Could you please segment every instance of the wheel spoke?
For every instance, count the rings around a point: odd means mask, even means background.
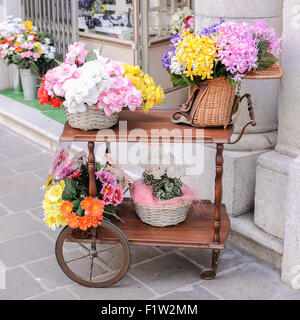
[[[91,264],[90,277],[90,282],[92,279],[92,274],[93,268],[94,258],[91,259]]]
[[[97,254],[108,250],[112,249],[116,247],[119,247],[120,244],[116,244],[118,245],[114,245],[110,247],[102,249],[96,252]]]
[[[103,269],[109,273],[114,273],[117,271],[113,269],[109,266],[97,256],[95,257],[98,261],[99,259],[98,263]],[[100,264],[99,262],[100,260]]]
[[[72,236],[71,239],[74,240],[74,242],[78,243],[78,244],[88,252],[90,252],[90,249],[89,249],[76,239],[74,239]]]
[[[71,262],[79,260],[89,256],[91,254],[86,254],[88,255],[85,255],[81,257],[72,259],[68,261],[66,261],[66,265],[67,264]]]

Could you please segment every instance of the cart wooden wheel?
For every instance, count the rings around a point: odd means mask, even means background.
[[[130,249],[130,245],[126,237],[121,230],[108,221],[103,221],[97,228],[93,228],[83,231],[66,227],[62,230],[57,239],[55,250],[58,263],[66,275],[74,281],[82,285],[96,288],[109,286],[121,280],[128,270],[130,265],[131,258]]]

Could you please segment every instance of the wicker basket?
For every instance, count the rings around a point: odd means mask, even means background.
[[[111,116],[106,116],[103,110],[98,110],[96,106],[86,106],[87,110],[85,112],[73,114],[69,113],[65,107],[64,109],[69,123],[72,128],[79,129],[86,131],[89,130],[104,129],[109,128],[115,125],[118,121],[118,113],[116,113]]]
[[[182,222],[186,219],[188,211],[193,201],[182,201],[182,203],[171,205],[161,205],[149,206],[141,203],[135,200],[132,195],[132,199],[135,206],[136,212],[138,216],[143,222],[152,226],[159,227],[165,227],[169,226],[176,225]]]
[[[245,79],[280,79],[283,75],[283,69],[279,63],[275,63],[275,64],[268,68],[269,69],[261,70],[253,70],[246,74]]]
[[[230,122],[234,102],[234,98],[236,87],[231,85],[229,79],[224,77],[217,78],[205,81],[199,85],[192,86],[190,89],[190,96],[188,102],[182,106],[180,111],[173,114],[172,121],[175,123],[186,123],[196,127],[208,127],[223,126],[225,129]]]

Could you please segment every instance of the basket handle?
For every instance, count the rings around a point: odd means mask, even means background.
[[[236,139],[232,142],[227,143],[230,144],[234,144],[240,141],[240,140],[243,135],[246,128],[250,125],[254,127],[256,124],[254,110],[252,99],[250,94],[247,93],[242,96],[243,97],[238,97],[236,103],[238,104],[237,108],[238,108],[231,123],[232,124],[236,122],[241,111],[241,104],[242,100],[246,98],[247,99],[248,109],[250,121],[247,122],[242,129],[237,139]]]

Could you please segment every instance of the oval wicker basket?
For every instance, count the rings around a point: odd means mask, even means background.
[[[187,214],[191,205],[193,201],[183,201],[179,203],[171,205],[146,205],[137,201],[133,198],[132,191],[131,193],[132,200],[135,206],[136,212],[138,216],[143,222],[152,226],[159,227],[165,227],[169,226],[176,225],[186,220]]]
[[[98,110],[96,106],[86,106],[87,111],[83,112],[74,114],[69,113],[67,109],[64,107],[65,112],[69,123],[72,128],[84,130],[84,131],[91,130],[104,129],[109,128],[115,125],[118,121],[118,113],[116,113],[111,116],[107,116],[102,109]]]

